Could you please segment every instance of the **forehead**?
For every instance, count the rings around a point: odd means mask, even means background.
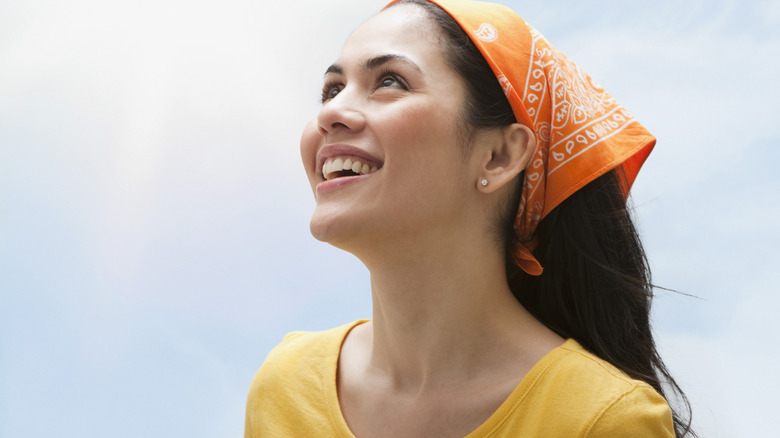
[[[394,53],[402,54],[421,62],[434,62],[444,60],[440,49],[439,32],[434,23],[428,19],[423,10],[419,6],[402,4],[384,10],[361,25],[347,40],[338,59],[339,63],[354,61],[364,58],[383,54]]]

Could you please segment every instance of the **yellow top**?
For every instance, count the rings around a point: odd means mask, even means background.
[[[466,437],[543,437],[547,438],[600,437],[674,437],[670,407],[664,399],[646,383],[632,379],[610,364],[588,352],[575,341],[570,339],[546,355],[536,364],[499,408],[480,426]],[[340,411],[336,383],[338,359],[341,345],[349,330],[365,321],[357,321],[340,327],[320,332],[295,332],[288,334],[280,344],[272,350],[253,380],[249,392],[246,410],[245,438],[312,437],[341,437],[354,438]]]

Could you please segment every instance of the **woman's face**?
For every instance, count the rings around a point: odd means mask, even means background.
[[[304,129],[301,141],[302,159],[317,202],[311,221],[311,231],[316,238],[351,251],[353,243],[375,245],[387,239],[419,238],[451,229],[468,202],[466,195],[474,192],[479,175],[473,159],[464,157],[464,146],[458,134],[465,92],[462,80],[448,65],[440,48],[439,33],[417,6],[399,5],[382,12],[358,28],[346,42],[339,57],[327,70],[324,81],[322,110]]]

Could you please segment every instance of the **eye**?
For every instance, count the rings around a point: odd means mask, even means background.
[[[398,82],[395,78],[390,76],[385,76],[380,82],[380,86],[384,87],[388,87],[392,86]]]
[[[383,72],[379,75],[379,79],[377,83],[377,88],[383,88],[392,87],[396,88],[407,89],[405,82],[401,79],[399,75],[393,72]]]
[[[333,83],[327,83],[323,86],[322,93],[322,103],[326,103],[327,101],[332,99],[336,97],[340,92],[343,88],[343,84]]]

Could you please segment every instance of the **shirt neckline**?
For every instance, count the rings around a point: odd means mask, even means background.
[[[571,350],[576,349],[580,345],[573,339],[569,338],[546,354],[534,365],[500,406],[479,426],[463,438],[476,438],[488,436],[496,431],[511,415],[518,406],[523,402],[539,380],[543,378],[547,371],[561,359]],[[328,382],[324,389],[328,392],[325,396],[328,401],[329,413],[332,421],[340,434],[349,438],[356,438],[349,427],[342,413],[338,397],[337,381],[338,371],[338,365],[341,349],[347,336],[355,327],[368,321],[366,318],[344,325],[337,334],[333,348],[335,354],[330,357],[327,370]]]

